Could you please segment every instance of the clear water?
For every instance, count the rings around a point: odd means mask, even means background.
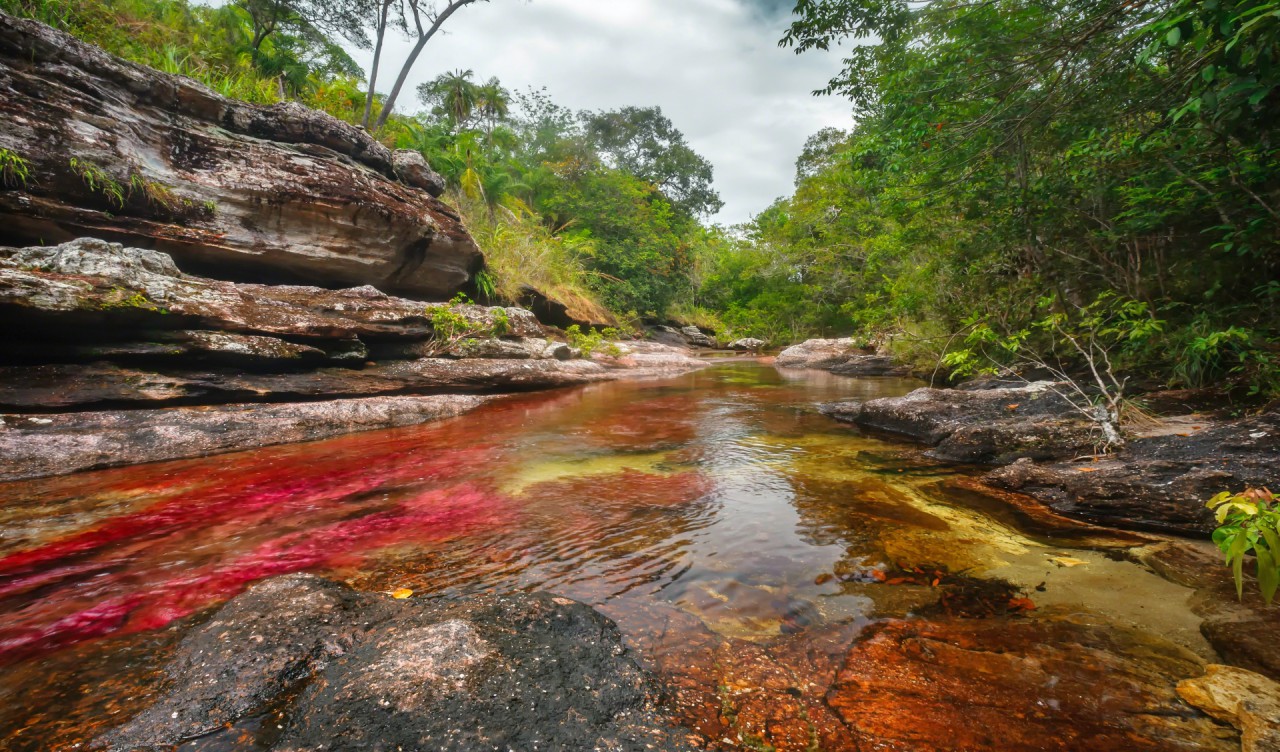
[[[710,745],[731,748],[724,708],[681,697],[727,691],[717,668],[788,640],[815,655],[839,656],[868,624],[885,619],[967,616],[1011,619],[1028,612],[1081,612],[1118,626],[1142,630],[1208,656],[1186,602],[1190,593],[1117,556],[1135,539],[1045,519],[977,488],[963,472],[928,461],[913,447],[862,436],[814,411],[820,401],[901,395],[918,385],[908,380],[844,378],[738,362],[666,380],[622,382],[496,401],[465,417],[425,426],[353,435],[329,441],[0,485],[0,740],[12,750],[78,749],[140,707],[164,685],[159,668],[174,643],[201,615],[263,577],[305,569],[372,591],[414,590],[414,597],[447,598],[485,591],[549,590],[593,604],[615,619],[640,659],[665,681],[664,650],[706,644],[703,679],[707,686],[675,691],[677,714]],[[195,749],[255,749],[269,737],[264,716],[186,746]]]

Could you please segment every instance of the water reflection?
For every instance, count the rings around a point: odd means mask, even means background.
[[[814,402],[902,394],[917,385],[902,379],[853,379],[734,363],[664,381],[604,384],[546,395],[503,399],[459,420],[307,444],[0,486],[0,708],[0,734],[16,749],[56,749],[83,741],[138,707],[158,686],[156,668],[172,641],[200,615],[263,577],[299,570],[316,571],[370,591],[409,587],[421,597],[456,597],[476,592],[546,589],[604,607],[647,663],[677,686],[690,682],[681,711],[713,741],[737,715],[713,706],[725,675],[688,672],[688,667],[776,661],[790,649],[804,655],[785,687],[816,682],[872,619],[986,610],[1017,613],[1018,596],[1049,580],[1055,604],[1110,615],[1198,646],[1184,590],[1098,552],[1133,540],[1085,530],[1042,529],[912,449],[857,435],[814,412]],[[1098,595],[1112,581],[1136,582],[1146,602],[1165,601],[1141,614],[1132,600]],[[253,720],[202,748],[254,749]],[[1056,568],[1051,560],[1066,551],[1087,565]],[[802,732],[784,722],[773,743]],[[823,712],[798,701],[795,713]],[[828,743],[845,744],[834,725]]]

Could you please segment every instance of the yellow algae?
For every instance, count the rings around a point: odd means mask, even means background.
[[[557,458],[529,463],[519,467],[505,479],[500,490],[514,496],[522,495],[529,487],[539,484],[580,477],[614,475],[628,470],[660,475],[671,475],[680,470],[671,459],[671,452],[652,452],[602,455],[573,459]]]

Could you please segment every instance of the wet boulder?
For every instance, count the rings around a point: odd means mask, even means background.
[[[461,750],[554,749],[605,749],[632,752],[690,750],[684,734],[658,708],[654,688],[623,646],[615,624],[584,604],[547,594],[479,597],[462,601],[394,600],[383,594],[363,594],[310,575],[291,575],[262,582],[226,605],[182,641],[167,668],[171,688],[147,709],[101,739],[110,750],[162,749],[194,736],[234,732],[235,723],[269,706],[283,709],[282,730],[269,749],[294,751],[331,749],[338,738],[346,748]]]

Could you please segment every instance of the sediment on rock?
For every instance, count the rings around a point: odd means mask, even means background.
[[[277,750],[329,750],[336,738],[351,748],[456,750],[555,749],[608,749],[623,752],[681,752],[692,749],[656,703],[657,693],[623,646],[616,625],[586,605],[545,593],[480,597],[459,602],[396,600],[381,594],[366,594],[308,575],[290,575],[264,581],[226,604],[204,625],[184,638],[167,668],[171,689],[151,706],[100,740],[111,750],[163,749],[186,739],[211,733],[234,734],[236,723],[272,704],[283,704],[282,734],[269,748]]]
[[[128,62],[45,25],[0,14],[0,116],[7,125],[0,132],[0,145],[28,162],[33,179],[0,192],[0,214],[8,241],[58,243],[84,236],[108,238],[170,253],[189,269],[200,269],[225,278],[306,282],[343,287],[373,284],[386,291],[442,299],[467,285],[484,260],[456,212],[431,195],[436,185],[426,164],[409,164],[356,127],[292,102],[265,107],[227,99],[191,79]],[[94,170],[95,181],[81,179],[86,170]]]

